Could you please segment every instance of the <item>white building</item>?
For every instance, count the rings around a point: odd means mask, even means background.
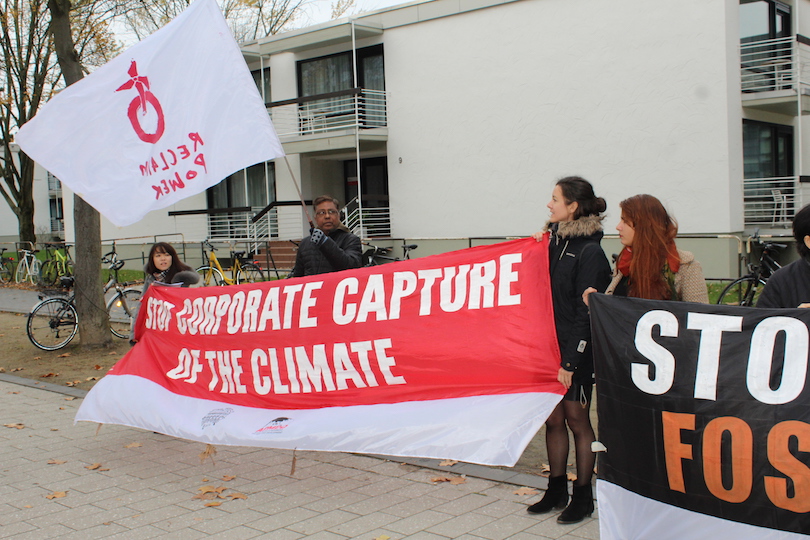
[[[243,45],[244,55],[259,84],[289,159],[256,166],[171,209],[153,213],[136,225],[118,230],[105,222],[104,239],[178,233],[187,241],[269,233],[273,239],[301,238],[307,230],[290,172],[300,181],[306,200],[327,192],[349,202],[349,223],[357,228],[362,215],[364,235],[420,240],[419,255],[466,246],[484,237],[525,236],[543,226],[554,180],[576,173],[590,180],[609,204],[608,233],[619,219],[618,202],[636,193],[650,193],[660,198],[679,221],[681,234],[741,236],[756,229],[784,234],[794,211],[810,200],[804,180],[810,181],[805,114],[810,112],[809,38],[810,4],[807,0],[687,0],[641,4],[628,0],[425,0],[273,36]],[[685,241],[715,278],[737,272],[737,242],[733,240]],[[277,203],[258,220],[258,233],[244,225],[269,203]],[[250,208],[243,212],[208,213],[233,208]],[[71,215],[72,205],[65,199],[65,215]],[[453,238],[457,241],[433,242],[424,239]],[[65,232],[70,241],[72,230],[68,219]]]

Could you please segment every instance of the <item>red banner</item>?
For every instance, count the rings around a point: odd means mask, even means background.
[[[488,403],[476,398],[502,396],[498,401],[517,408],[516,398],[544,394],[542,408],[530,412],[531,418],[505,410],[497,414],[509,416],[526,431],[530,423],[537,430],[564,391],[557,379],[559,360],[548,275],[548,242],[524,239],[374,267],[301,278],[238,286],[185,289],[152,286],[143,300],[136,327],[137,344],[113,369],[98,388],[118,388],[108,398],[125,392],[122,382],[113,383],[110,377],[133,376],[160,386],[166,399],[187,398],[241,407],[285,411],[280,417],[287,421],[294,411],[316,410],[424,402],[445,403]],[[111,417],[100,403],[97,414],[80,414],[78,419],[137,425],[175,434],[170,426],[158,426],[151,421],[120,418]],[[533,433],[524,432],[519,439],[527,443]],[[416,450],[411,455],[432,455],[436,453]],[[181,430],[181,436],[204,439]]]

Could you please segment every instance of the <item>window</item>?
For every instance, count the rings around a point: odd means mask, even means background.
[[[207,193],[209,209],[220,209],[240,207],[250,207],[254,209],[261,209],[275,201],[275,178],[274,163],[268,162],[254,165],[231,175],[215,186],[208,189]]]
[[[745,120],[743,124],[743,144],[744,178],[768,178],[793,176],[793,127]]]
[[[740,10],[740,33],[741,43],[747,43],[791,36],[791,17],[790,6],[777,1],[768,0],[741,1]]]
[[[270,68],[268,67],[261,69],[252,71],[251,73],[264,103],[269,103],[271,100],[271,89]]]
[[[304,97],[351,89],[354,87],[352,61],[352,51],[298,62],[298,74],[299,96]],[[379,90],[385,90],[384,75],[383,46],[380,45],[357,50],[358,81],[357,86],[368,89]]]

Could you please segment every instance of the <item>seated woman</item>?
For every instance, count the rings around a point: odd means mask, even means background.
[[[623,248],[619,256],[612,280],[605,293],[657,300],[677,300],[708,303],[708,294],[701,266],[692,253],[677,249],[675,242],[677,234],[677,224],[657,198],[646,193],[628,198],[620,203],[622,214],[617,228]],[[587,305],[587,296],[596,289],[591,287],[582,294]]]
[[[180,260],[175,249],[169,243],[160,242],[153,245],[150,251],[147,262],[144,267],[145,277],[142,294],[145,294],[149,287],[154,283],[170,285],[178,284],[183,287],[188,287],[199,282],[200,276],[189,266]],[[132,318],[133,323],[130,332],[130,344],[134,345],[134,322],[137,318],[137,309]]]
[[[805,205],[795,216],[793,222],[793,233],[800,258],[775,272],[768,280],[757,302],[756,307],[773,308],[805,308],[810,307],[810,205]]]
[[[170,244],[163,242],[152,245],[146,265],[144,266],[145,278],[143,294],[151,284],[156,282],[166,284],[179,284],[184,287],[196,284],[200,278],[194,270],[180,260],[175,250]]]

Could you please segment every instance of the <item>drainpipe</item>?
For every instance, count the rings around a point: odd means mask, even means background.
[[[363,219],[362,184],[360,159],[359,118],[359,112],[358,108],[359,104],[358,96],[354,96],[355,123],[355,133],[356,163],[358,212],[360,232],[361,237],[365,236],[365,231]],[[356,47],[356,38],[355,19],[351,18],[351,23],[353,70],[353,87],[358,88],[358,77]]]

